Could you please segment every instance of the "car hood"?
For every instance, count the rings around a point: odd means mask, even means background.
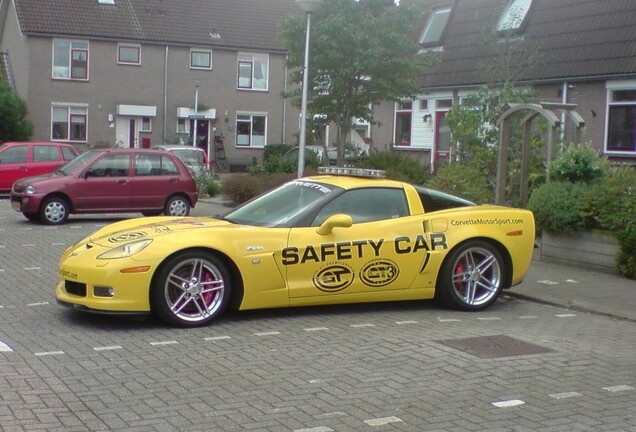
[[[234,228],[239,226],[226,221],[209,217],[147,217],[127,220],[111,224],[102,228],[90,235],[90,242],[103,246],[110,247],[145,238],[154,238],[186,231],[221,228]]]
[[[60,177],[60,175],[54,172],[50,173],[28,177],[26,177],[16,181],[13,186],[13,187],[16,192],[22,192],[27,186],[48,181],[48,180],[55,179]]]

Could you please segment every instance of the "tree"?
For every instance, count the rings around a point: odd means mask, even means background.
[[[11,141],[24,141],[29,140],[33,132],[33,124],[25,118],[28,112],[25,102],[20,97],[12,86],[0,78],[0,143]]]
[[[338,163],[343,164],[345,141],[353,126],[353,121],[358,118],[373,122],[372,105],[384,101],[396,101],[412,97],[418,93],[417,76],[424,71],[429,58],[418,55],[419,46],[415,41],[415,34],[423,16],[414,5],[395,5],[393,0],[326,0],[324,6],[312,16],[307,118],[309,130],[318,123],[328,124],[335,123],[337,130]],[[305,15],[300,13],[286,17],[282,24],[283,43],[288,52],[287,65],[292,69],[291,80],[297,85],[295,89],[283,95],[299,106],[302,89],[306,19]]]

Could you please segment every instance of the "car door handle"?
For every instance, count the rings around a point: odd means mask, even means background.
[[[127,179],[119,179],[118,182],[120,184],[126,184],[130,181]]]
[[[170,181],[171,183],[175,183],[179,180],[176,178],[170,178],[169,182]]]

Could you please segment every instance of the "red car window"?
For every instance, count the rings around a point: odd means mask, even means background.
[[[61,147],[63,158],[66,161],[74,159],[77,155],[77,151],[72,148],[64,146]]]
[[[60,156],[58,151],[58,147],[54,145],[35,145],[33,148],[33,162],[47,162],[56,161],[60,160]]]
[[[27,161],[28,148],[25,144],[25,146],[17,146],[11,147],[1,153],[0,154],[0,163],[4,164],[17,163],[26,163]]]

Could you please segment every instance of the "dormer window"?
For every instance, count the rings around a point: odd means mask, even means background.
[[[423,32],[419,40],[420,45],[433,46],[440,45],[441,39],[449,19],[451,9],[451,5],[446,6],[442,6],[434,9],[429,17]]]
[[[503,11],[497,25],[497,31],[502,32],[514,32],[519,31],[522,25],[525,21],[532,3],[532,0],[509,0],[509,2]]]

